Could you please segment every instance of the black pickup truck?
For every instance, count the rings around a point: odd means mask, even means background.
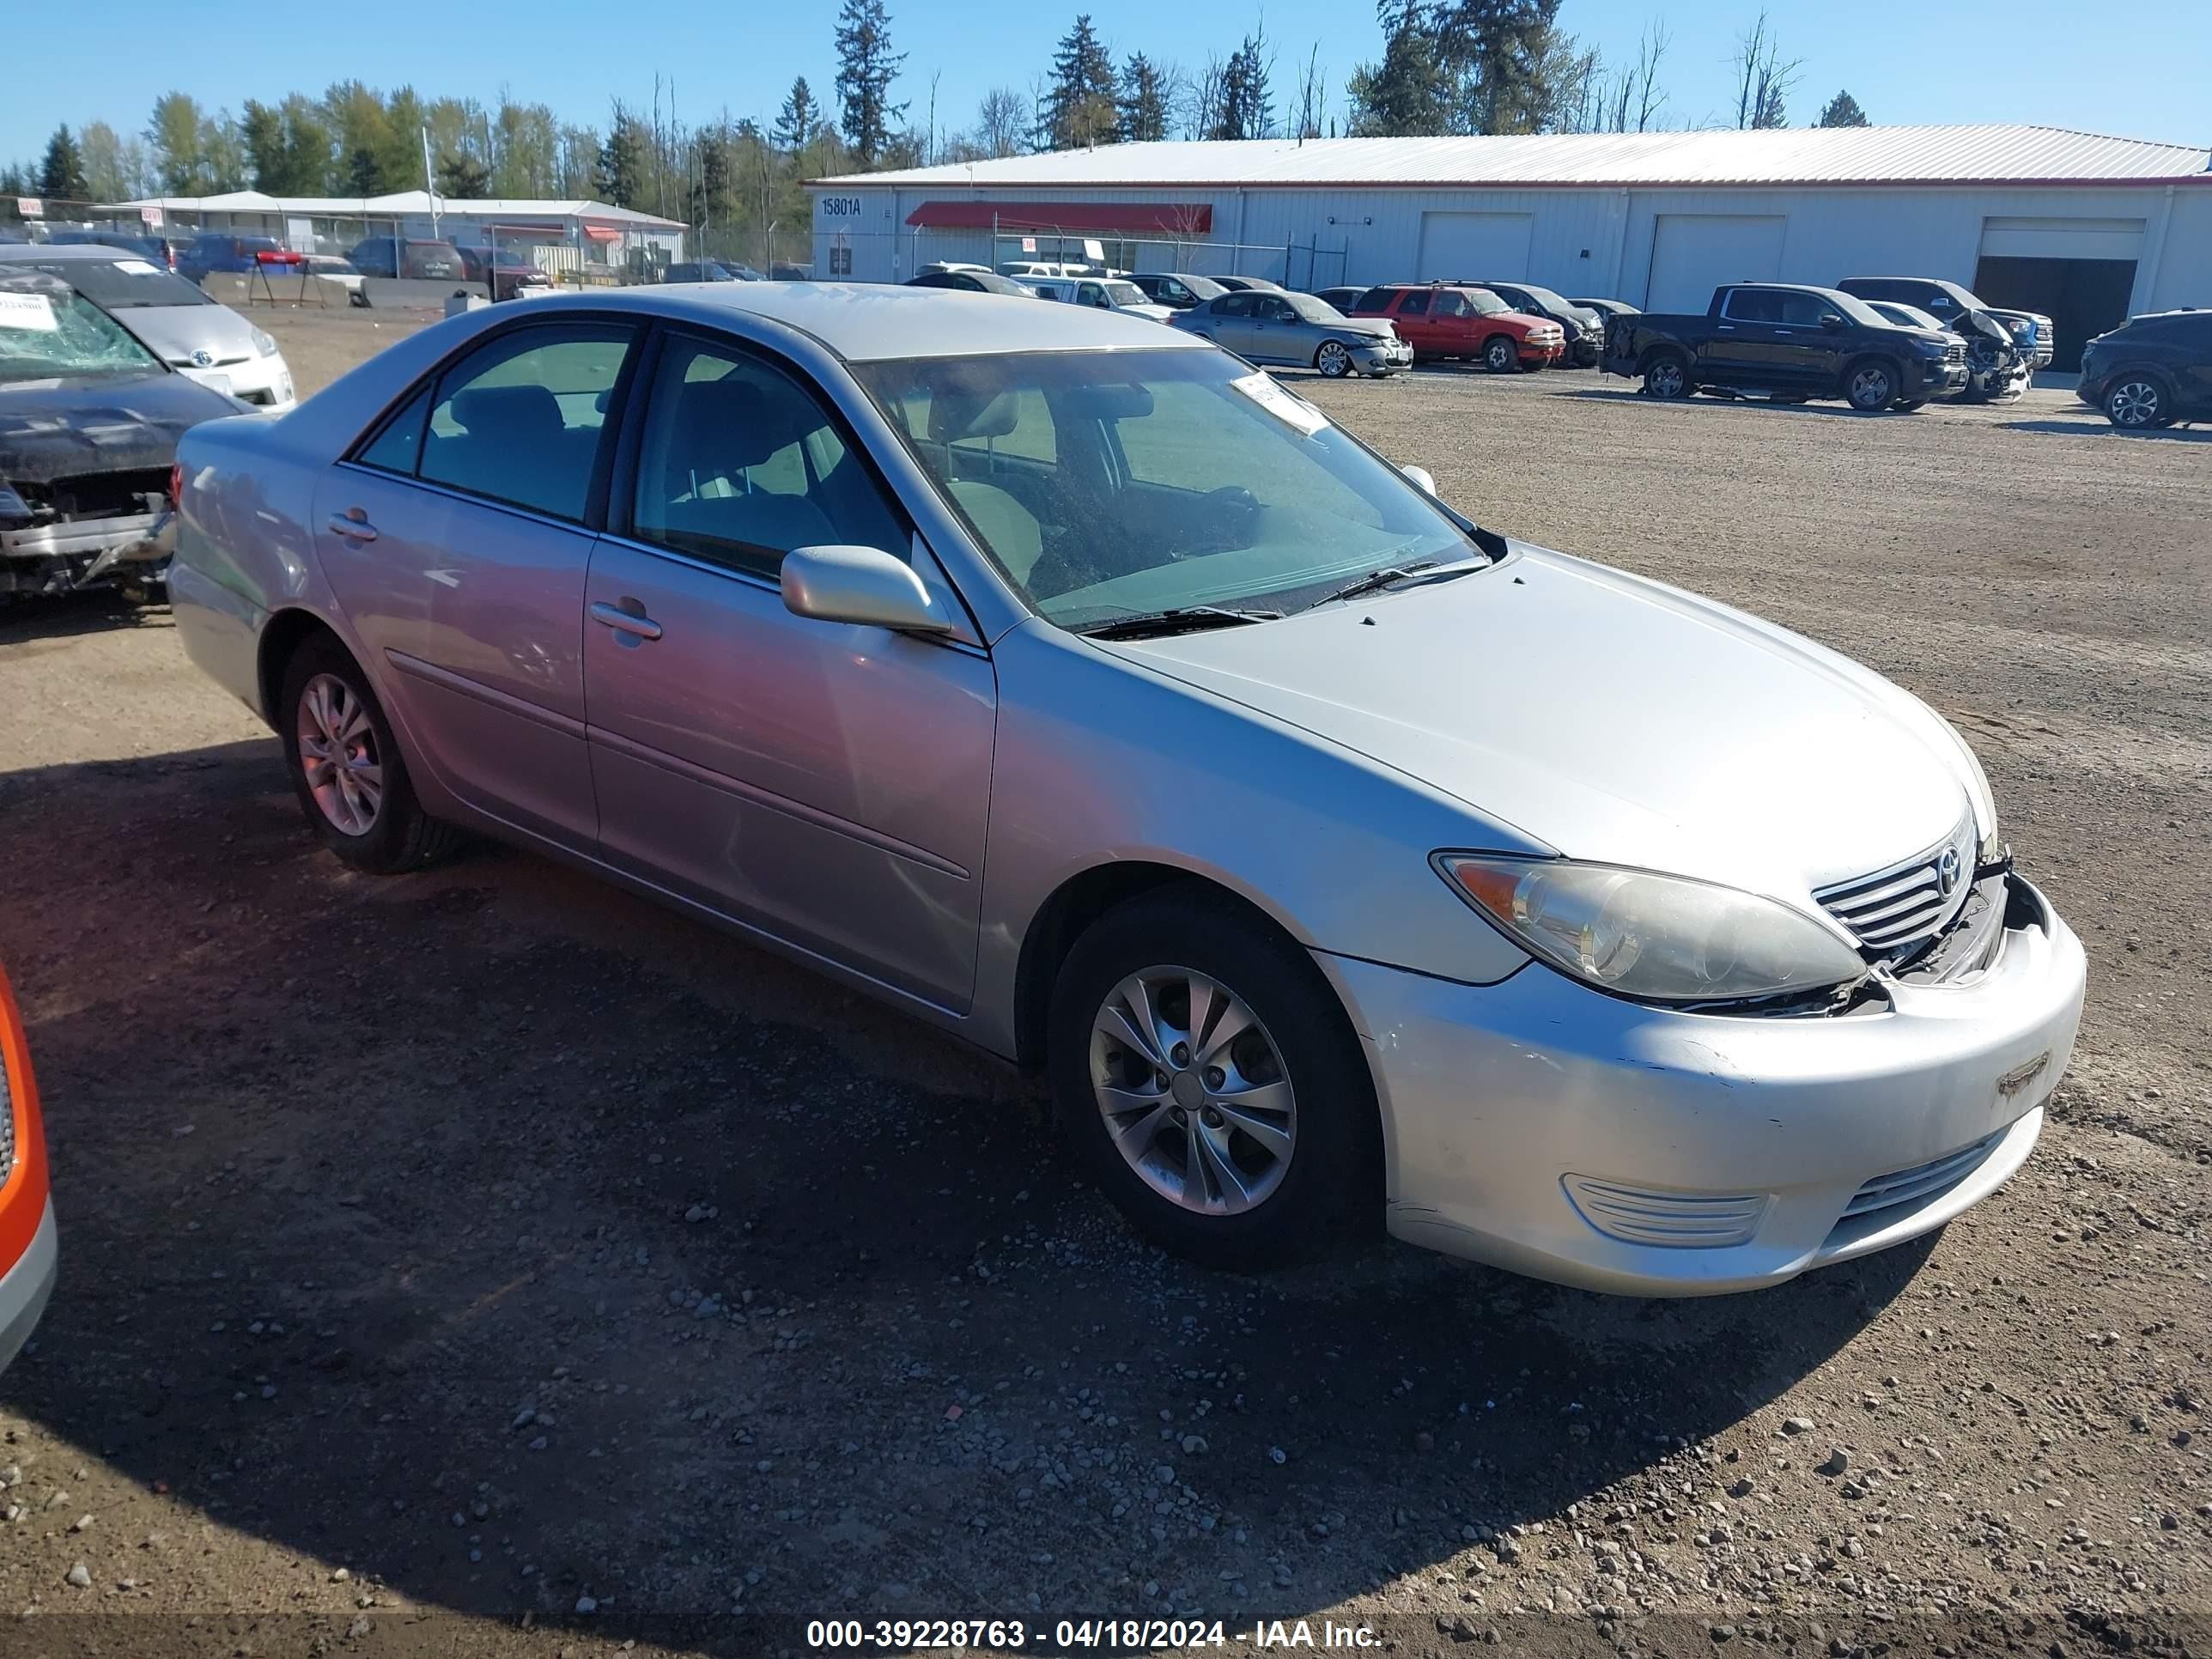
[[[1642,380],[1646,396],[1680,398],[1701,390],[1732,396],[1762,395],[1781,403],[1840,398],[1863,412],[1916,409],[1932,398],[1954,396],[1966,385],[1964,342],[1953,334],[1894,326],[1852,295],[1823,287],[1747,283],[1717,287],[1705,315],[1647,313],[1613,318],[1608,324],[1602,366],[1605,373]]]

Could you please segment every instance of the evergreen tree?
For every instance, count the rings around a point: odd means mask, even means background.
[[[780,111],[772,132],[778,147],[795,155],[812,142],[823,118],[805,76],[797,77]]]
[[[1154,142],[1167,138],[1169,115],[1166,77],[1159,65],[1140,52],[1126,59],[1118,83],[1119,136],[1126,142]]]
[[[473,157],[459,151],[453,151],[440,158],[436,167],[437,189],[445,196],[465,200],[478,199],[487,196],[490,183],[490,170]]]
[[[1432,135],[1448,131],[1450,85],[1441,64],[1433,30],[1418,0],[1387,0],[1383,18],[1386,49],[1381,64],[1358,67],[1347,82],[1350,134],[1366,137]]]
[[[890,143],[896,125],[903,118],[908,106],[889,102],[889,91],[904,61],[903,55],[891,52],[884,0],[844,0],[835,35],[838,64],[836,86],[841,105],[844,137],[862,171],[874,167]]]
[[[1115,76],[1111,58],[1094,31],[1090,16],[1083,13],[1058,44],[1045,91],[1036,111],[1036,145],[1044,150],[1078,149],[1115,140],[1120,125]]]
[[[1268,82],[1270,67],[1263,33],[1247,35],[1223,68],[1218,108],[1213,126],[1205,136],[1216,139],[1234,140],[1267,137],[1273,129],[1273,109]]]
[[[733,195],[732,137],[726,127],[702,131],[696,141],[696,165],[689,209],[690,222],[699,226],[728,227],[737,216]]]
[[[1872,124],[1856,101],[1847,90],[1840,90],[1822,110],[1815,125],[1824,128],[1863,127]]]
[[[91,193],[79,147],[66,124],[58,125],[49,142],[39,173],[39,194],[46,198],[67,202],[88,201]]]
[[[633,207],[644,194],[650,144],[645,126],[617,100],[613,104],[610,130],[600,145],[595,185],[598,199],[615,206]]]

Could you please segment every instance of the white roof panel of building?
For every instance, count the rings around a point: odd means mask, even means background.
[[[337,217],[430,214],[434,199],[427,190],[415,190],[367,198],[276,197],[250,190],[201,197],[155,197],[98,206],[113,209],[160,208],[177,211],[283,214]],[[590,200],[438,198],[434,199],[437,212],[469,218],[571,219],[602,223],[672,229],[684,228],[682,222]]]
[[[1708,131],[1607,134],[1170,142],[1124,144],[809,181],[833,185],[1036,187],[1496,185],[1499,186],[2164,181],[2206,175],[2212,151],[2023,124]]]

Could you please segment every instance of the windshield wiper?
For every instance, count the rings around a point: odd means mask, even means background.
[[[1488,567],[1453,561],[1449,570],[1445,561],[1431,559],[1400,566],[1387,566],[1372,572],[1316,601],[1309,609],[1384,590],[1395,583],[1441,572],[1454,577]]]
[[[1085,636],[1102,639],[1126,639],[1241,625],[1281,619],[1284,613],[1274,610],[1235,609],[1200,605],[1172,608],[1110,619],[1073,630]]]
[[[1315,602],[1314,606],[1351,599],[1385,589],[1392,584],[1439,568],[1441,561],[1429,560],[1402,566],[1387,566],[1370,573]]]

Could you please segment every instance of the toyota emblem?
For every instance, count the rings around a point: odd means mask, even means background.
[[[192,351],[191,360],[194,366],[203,368],[211,367],[215,361],[211,353],[204,349]]]
[[[1960,857],[1955,848],[1947,848],[1939,859],[1937,872],[1940,890],[1942,896],[1948,896],[1954,891],[1960,879],[1962,866]]]

